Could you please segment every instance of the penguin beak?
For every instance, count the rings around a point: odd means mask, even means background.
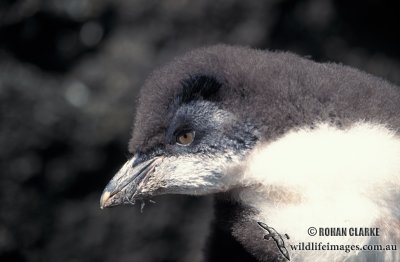
[[[133,203],[136,198],[141,197],[140,192],[140,188],[146,183],[147,179],[154,171],[156,165],[161,159],[161,157],[155,157],[149,160],[144,161],[136,155],[127,161],[112,179],[105,188],[102,194],[100,201],[100,205],[101,209],[105,208],[124,204]]]

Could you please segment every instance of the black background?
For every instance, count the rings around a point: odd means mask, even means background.
[[[104,186],[127,158],[127,145],[138,91],[145,78],[152,70],[180,54],[196,47],[218,43],[237,44],[272,50],[289,50],[318,61],[333,61],[353,66],[387,79],[396,84],[400,84],[400,14],[395,1],[296,0],[250,1],[237,0],[215,1],[166,0],[162,1],[138,0],[0,0],[0,261],[201,261],[203,247],[213,213],[211,197],[164,196],[155,199],[156,204],[147,203],[142,214],[139,206],[99,210],[99,199]]]

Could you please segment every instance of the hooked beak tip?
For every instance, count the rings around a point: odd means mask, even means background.
[[[106,208],[110,206],[110,203],[106,202],[110,199],[111,193],[112,192],[106,191],[105,190],[101,196],[100,201],[100,208],[102,209]]]
[[[100,201],[100,208],[102,209],[110,207],[115,206],[131,203],[130,201],[135,197],[139,189],[138,188],[139,183],[142,183],[147,176],[154,171],[154,167],[157,162],[157,160],[162,158],[158,157],[137,163],[137,157],[133,157],[124,164],[123,166],[108,184],[105,188],[101,196]]]

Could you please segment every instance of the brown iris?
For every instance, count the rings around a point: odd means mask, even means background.
[[[178,144],[183,145],[189,145],[193,142],[194,138],[194,132],[192,131],[186,131],[188,132],[184,132],[178,136],[177,135],[176,141]]]

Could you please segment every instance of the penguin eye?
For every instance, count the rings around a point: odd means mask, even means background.
[[[176,138],[176,143],[180,145],[187,146],[191,144],[193,142],[195,135],[194,131],[187,131],[180,133]]]

